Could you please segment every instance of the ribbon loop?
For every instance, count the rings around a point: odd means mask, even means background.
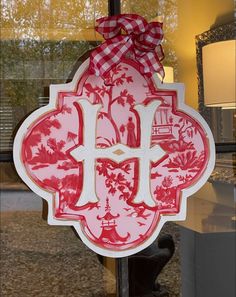
[[[140,16],[132,14],[124,14],[115,16],[108,17],[104,17],[97,20],[98,25],[95,27],[96,31],[102,35],[106,40],[115,37],[120,34],[121,29],[122,29],[129,35],[133,33],[134,34],[140,34],[141,32],[145,32],[146,28],[147,28],[148,24],[144,18]]]
[[[163,60],[164,56],[161,45],[161,42],[163,38],[162,24],[158,22],[154,22],[148,23],[143,17],[133,14],[122,14],[116,16],[106,17],[98,19],[97,24],[96,31],[104,37],[105,41],[93,51],[90,57],[90,65],[89,67],[90,71],[98,76],[105,78],[107,73],[121,61],[121,59],[127,56],[134,58],[139,65],[141,73],[147,75],[151,76],[154,72],[158,72],[164,78],[164,70],[161,61]],[[121,34],[122,31],[126,34]]]

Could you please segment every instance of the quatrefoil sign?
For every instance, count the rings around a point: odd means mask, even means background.
[[[214,143],[210,129],[199,114],[184,103],[184,88],[182,84],[169,84],[161,83],[156,74],[148,77],[140,73],[137,62],[124,59],[109,71],[106,80],[89,72],[89,58],[81,65],[70,83],[50,86],[50,103],[34,112],[23,122],[17,133],[14,144],[14,162],[20,176],[30,189],[48,202],[48,223],[55,225],[72,225],[84,243],[95,252],[104,256],[117,257],[129,256],[149,246],[157,237],[165,221],[185,220],[187,197],[195,193],[207,180],[213,169],[215,160]]]

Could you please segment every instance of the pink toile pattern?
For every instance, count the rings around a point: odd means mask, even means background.
[[[188,109],[179,108],[179,101],[177,89],[159,89],[153,78],[144,77],[140,73],[136,62],[125,59],[109,72],[105,83],[102,78],[89,73],[88,68],[84,68],[74,81],[75,89],[66,92],[66,84],[55,96],[55,108],[48,107],[48,111],[36,116],[32,116],[27,125],[19,131],[17,141],[22,143],[17,167],[23,167],[18,171],[29,186],[35,185],[41,191],[52,193],[48,199],[52,222],[68,222],[74,226],[87,245],[100,254],[117,257],[131,254],[142,249],[151,243],[156,237],[164,220],[161,224],[162,218],[177,220],[187,194],[183,195],[185,189],[192,188],[195,192],[200,186],[196,186],[200,180],[204,177],[203,183],[210,173],[208,167],[212,167],[213,158],[210,146],[212,139],[211,135],[199,118],[195,119]],[[105,158],[97,158],[95,165],[95,186],[98,202],[77,206],[83,186],[83,162],[79,162],[74,159],[70,152],[77,147],[83,145],[83,113],[79,104],[81,99],[85,99],[94,104],[101,104],[96,123],[96,147],[105,149],[120,144],[133,148],[139,148],[141,135],[140,126],[140,118],[134,107],[138,104],[146,105],[158,99],[161,103],[156,110],[153,120],[150,146],[159,145],[165,153],[157,162],[150,162],[150,189],[152,198],[155,202],[155,207],[148,206],[144,203],[137,204],[133,202],[139,186],[139,160],[135,155],[131,158],[118,163],[113,160]],[[186,216],[182,210],[182,219]]]

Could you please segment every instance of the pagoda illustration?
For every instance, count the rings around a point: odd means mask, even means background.
[[[121,237],[117,232],[116,227],[117,227],[115,218],[116,219],[120,216],[119,214],[115,215],[112,215],[111,212],[111,208],[109,202],[109,198],[106,198],[105,215],[102,217],[97,216],[97,219],[102,221],[101,224],[102,231],[100,236],[98,239],[98,241],[102,242],[113,243],[126,242],[130,235],[128,232],[127,235],[125,237]]]
[[[174,138],[172,131],[173,123],[171,117],[169,117],[170,112],[171,108],[171,105],[170,105],[164,101],[163,101],[161,105],[158,108],[155,115],[154,119],[154,123],[152,129],[152,138],[153,140],[166,139],[170,139]]]

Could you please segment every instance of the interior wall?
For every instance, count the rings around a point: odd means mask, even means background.
[[[177,58],[177,73],[176,78],[178,82],[182,82],[185,84],[186,92],[185,94],[186,98],[186,103],[196,109],[198,108],[198,95],[197,76],[196,59],[195,36],[204,32],[211,28],[234,20],[234,0],[177,0],[178,18],[178,29],[175,33],[175,41],[174,45]]]

